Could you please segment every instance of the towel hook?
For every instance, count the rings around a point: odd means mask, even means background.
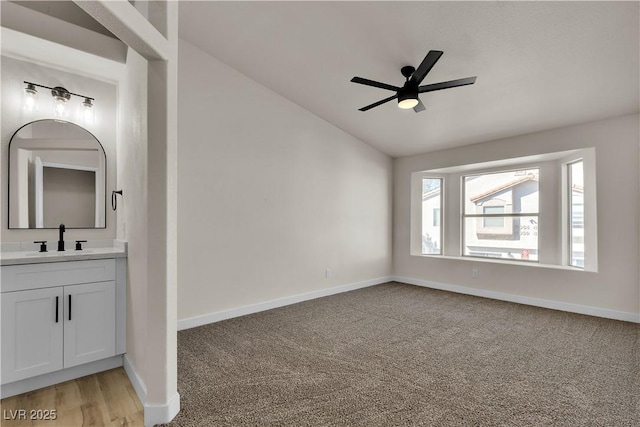
[[[111,199],[112,209],[115,211],[117,208],[117,195],[123,196],[123,190],[113,190],[112,193],[112,201]]]

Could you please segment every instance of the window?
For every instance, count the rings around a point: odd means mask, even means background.
[[[485,216],[483,221],[483,225],[485,228],[490,227],[500,227],[500,228],[504,227],[504,217],[499,217]],[[504,213],[504,206],[483,206],[483,214],[495,214]]]
[[[465,176],[463,178],[463,256],[499,258],[509,260],[538,261],[539,181],[539,169],[524,169],[520,170]]]
[[[568,172],[569,196],[569,259],[569,265],[576,267],[584,268],[584,190],[583,161],[580,160],[567,165]]]
[[[465,259],[474,263],[481,261],[492,263],[512,262],[529,265],[549,266],[594,272],[598,272],[597,206],[595,156],[595,148],[582,148],[520,157],[498,159],[480,163],[458,164],[411,172],[409,250],[412,256],[442,257]]]
[[[442,188],[443,178],[422,178],[422,255],[442,255],[442,250]]]

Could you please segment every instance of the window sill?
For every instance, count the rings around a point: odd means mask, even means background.
[[[566,265],[546,264],[530,261],[512,261],[486,258],[462,256],[431,255],[430,255],[423,254],[419,255],[411,255],[414,256],[435,259],[440,259],[486,263],[499,264],[515,266],[532,267],[552,269],[580,272],[597,272],[597,270],[588,270],[581,268]]]

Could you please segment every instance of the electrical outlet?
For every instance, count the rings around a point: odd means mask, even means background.
[[[327,279],[331,277],[331,270],[329,269],[325,269],[325,278]]]
[[[474,278],[478,278],[480,277],[480,273],[478,268],[472,268],[471,273],[471,277]]]

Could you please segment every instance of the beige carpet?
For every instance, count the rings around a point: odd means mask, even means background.
[[[171,426],[494,426],[639,426],[639,325],[572,314],[394,283],[390,283],[178,332],[178,378],[182,409]]]

